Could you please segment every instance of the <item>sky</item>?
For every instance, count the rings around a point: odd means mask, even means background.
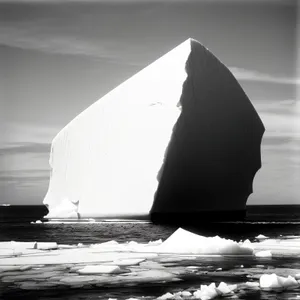
[[[300,69],[299,65],[300,51],[300,6],[297,0],[160,0],[147,1],[143,0],[56,1],[0,0],[0,129],[0,204],[42,204],[49,182],[49,156],[51,141],[58,131],[83,110],[128,78],[191,36],[198,40],[213,52],[234,74],[257,110],[266,128],[262,144],[262,167],[254,179],[254,193],[249,197],[248,204],[300,204]]]

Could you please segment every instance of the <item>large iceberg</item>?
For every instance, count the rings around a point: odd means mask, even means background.
[[[51,174],[49,186],[44,202],[49,211],[47,218],[131,217],[150,216],[153,221],[186,219],[191,216],[215,218],[228,217],[245,211],[247,198],[252,192],[252,182],[255,174],[261,166],[260,146],[264,127],[257,113],[237,81],[227,68],[209,50],[193,39],[189,39],[184,42],[114,89],[77,116],[59,132],[52,142],[50,158]]]

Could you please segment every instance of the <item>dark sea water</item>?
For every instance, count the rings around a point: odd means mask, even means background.
[[[42,219],[47,212],[45,206],[0,206],[0,242],[9,241],[21,241],[56,242],[60,244],[89,244],[100,243],[112,240],[122,243],[133,241],[144,243],[160,239],[166,240],[178,227],[154,225],[148,222],[107,222],[58,224],[52,223],[32,224],[31,222]],[[0,299],[106,299],[110,298],[127,299],[131,297],[142,299],[153,299],[169,291],[173,292],[179,289],[192,289],[214,281],[223,281],[231,283],[242,281],[247,281],[243,276],[228,272],[217,277],[211,277],[206,275],[186,277],[180,282],[161,284],[145,284],[134,286],[92,287],[86,287],[79,289],[41,290],[37,289],[31,290],[20,290],[0,283]],[[253,241],[258,234],[262,234],[272,238],[284,239],[293,236],[300,236],[300,206],[248,206],[246,220],[242,222],[219,222],[207,223],[185,228],[199,234],[206,236],[213,236],[218,235],[223,238],[228,238],[238,241],[248,239]],[[207,268],[221,268],[229,271],[239,265],[252,267],[258,263],[250,258],[202,258],[192,263]],[[299,290],[279,293],[270,292],[266,293],[259,290],[252,290],[234,299],[296,299],[300,292]],[[300,257],[283,257],[270,259],[260,265],[261,269],[266,267],[274,269],[281,267],[293,269],[300,269]],[[189,262],[183,261],[176,263],[184,267]]]

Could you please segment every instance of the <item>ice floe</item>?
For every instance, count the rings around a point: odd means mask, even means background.
[[[252,255],[253,249],[244,244],[241,245],[234,241],[228,239],[220,238],[219,236],[211,237],[206,237],[198,235],[183,229],[179,228],[176,232],[171,235],[168,239],[161,244],[160,248],[158,248],[158,252],[163,253],[181,253],[211,255]]]
[[[263,250],[265,251],[259,251],[255,253],[255,256],[258,257],[272,257],[272,255],[271,251],[267,250]]]
[[[121,270],[119,266],[117,265],[88,265],[90,266],[86,266],[83,268],[78,270],[77,272],[80,274],[112,274],[119,273]]]
[[[49,289],[58,287],[71,288],[90,287],[123,286],[156,283],[162,284],[170,282],[186,280],[184,278],[215,278],[216,283],[223,276],[227,278],[238,276],[245,280],[236,284],[222,282],[218,283],[203,284],[198,288],[165,293],[158,300],[205,299],[211,299],[221,296],[228,296],[233,297],[241,291],[261,289],[265,291],[274,290],[300,290],[300,269],[292,269],[287,267],[273,268],[271,263],[287,253],[292,257],[299,257],[300,251],[300,237],[295,237],[288,239],[262,239],[258,242],[245,241],[237,242],[219,237],[210,237],[200,236],[180,228],[164,241],[160,240],[143,243],[132,241],[121,243],[117,241],[111,241],[95,244],[81,244],[67,245],[54,242],[0,242],[0,283],[11,285],[15,284],[18,288],[29,290]],[[227,264],[223,265],[215,264],[209,267],[203,265],[206,260],[206,255],[210,261],[220,262],[238,260],[234,267],[228,269]]]
[[[199,289],[194,292],[193,295],[196,299],[207,300],[213,299],[219,296],[226,296],[230,294],[233,294],[233,291],[238,287],[235,285],[228,285],[224,282],[220,282],[220,283],[217,287],[214,282],[209,285],[201,285]]]
[[[260,278],[259,283],[261,288],[264,289],[272,290],[291,289],[298,288],[299,284],[295,278],[289,275],[286,279],[286,277],[279,276],[274,273],[272,274],[263,274]]]

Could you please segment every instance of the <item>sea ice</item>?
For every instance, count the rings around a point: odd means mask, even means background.
[[[250,282],[248,281],[244,283],[243,286],[250,289],[256,289],[260,287],[260,284],[257,282]]]
[[[225,295],[231,293],[232,291],[226,283],[222,282],[221,282],[217,288],[217,291],[220,292],[221,295]]]
[[[255,256],[258,257],[272,257],[272,255],[271,251],[267,250],[263,250],[265,251],[259,251],[255,253]]]
[[[278,275],[278,279],[281,285],[286,289],[293,289],[299,287],[299,284],[295,278],[289,275],[287,278],[279,276]]]
[[[272,274],[263,274],[260,278],[260,287],[264,289],[288,289],[295,288],[299,287],[299,284],[295,278],[289,275],[287,278],[280,276],[279,276],[274,273]]]
[[[162,295],[163,296],[158,297],[159,300],[163,300],[172,299],[174,296],[172,293],[168,292],[167,293]]]
[[[250,242],[238,243],[218,237],[210,238],[196,235],[180,228],[163,243],[120,243],[112,241],[91,246],[87,245],[79,248],[75,245],[61,249],[59,244],[57,249],[51,249],[57,243],[40,243],[4,242],[0,243],[0,251],[15,251],[16,247],[22,250],[20,257],[0,257],[0,281],[12,285],[14,284],[22,289],[48,289],[66,285],[72,288],[85,287],[91,285],[99,287],[144,284],[170,282],[184,280],[185,276],[198,276],[202,274],[216,278],[226,275],[235,276],[248,276],[260,282],[247,282],[236,284],[228,284],[221,282],[217,287],[215,283],[203,285],[192,294],[188,290],[162,295],[158,300],[166,300],[171,299],[176,300],[196,298],[203,300],[213,299],[219,296],[237,296],[240,290],[254,289],[271,290],[281,290],[299,289],[300,285],[298,281],[300,277],[299,269],[284,267],[276,268],[272,267],[273,274],[269,274],[271,266],[267,267],[269,262],[274,260],[266,260],[263,265],[258,265],[255,258],[244,258],[238,255],[242,254],[252,255],[252,251],[257,254],[261,251],[269,251],[264,249],[272,244],[272,250],[279,247],[281,252],[292,244],[292,248],[297,248],[299,238],[290,239],[289,241],[283,240],[267,239],[258,243],[252,243],[250,248],[242,246]],[[208,269],[201,264],[189,267],[186,260],[203,259],[198,256],[207,255],[219,255],[217,256],[230,254],[239,256],[238,264],[232,269],[215,272],[218,265],[210,266]],[[41,244],[47,251],[33,248]],[[253,261],[256,265],[248,266],[249,261]],[[238,267],[242,262],[246,264],[244,268]],[[212,259],[222,260],[222,257]],[[217,248],[212,252],[213,247]]]
[[[221,282],[216,288],[216,284],[214,282],[209,285],[201,285],[199,289],[194,292],[193,295],[196,299],[207,300],[213,299],[219,296],[226,296],[233,293],[233,289],[234,291],[236,289],[236,285],[231,286],[231,287],[226,284],[227,283]]]
[[[188,297],[192,296],[192,293],[188,291],[182,291],[181,294],[183,297]]]
[[[300,254],[300,239],[298,238],[291,238],[293,237],[286,239],[263,239],[262,241],[258,242],[254,242],[251,244],[255,252],[262,251],[267,251],[267,250],[271,252],[273,257],[280,256],[299,256]]]
[[[77,272],[80,274],[105,274],[120,273],[120,267],[116,265],[88,265],[90,266],[86,266],[83,268],[78,270]]]
[[[181,228],[179,228],[165,241],[157,248],[158,252],[169,253],[187,253],[191,254],[214,255],[253,255],[253,250],[247,246],[241,245],[231,240],[218,237],[207,237],[201,236],[185,230]]]

